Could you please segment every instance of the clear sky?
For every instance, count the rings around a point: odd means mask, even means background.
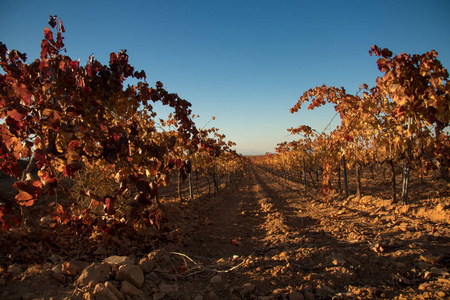
[[[0,0],[0,39],[10,50],[15,49],[27,53],[29,62],[39,57],[40,44],[49,14],[61,16],[66,30],[65,41],[68,56],[85,64],[92,53],[103,65],[109,62],[109,53],[127,49],[131,64],[138,70],[145,70],[149,84],[161,81],[169,92],[173,92],[192,103],[193,112],[201,116],[195,122],[202,128],[214,115],[217,119],[207,125],[217,127],[231,140],[237,143],[236,150],[244,154],[262,154],[273,151],[278,142],[296,140],[285,129],[305,124],[322,131],[334,115],[334,109],[330,106],[310,111],[305,108],[294,114],[288,113],[304,91],[322,84],[345,87],[348,93],[356,93],[360,84],[367,83],[371,88],[380,74],[376,65],[376,59],[368,54],[371,45],[375,44],[397,53],[421,54],[433,49],[439,53],[438,57],[445,67],[450,68],[450,0],[370,1],[306,1],[198,0],[95,1],[42,1]]]

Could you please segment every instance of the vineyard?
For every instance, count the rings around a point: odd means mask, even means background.
[[[363,83],[356,95],[348,94],[344,87],[321,86],[306,90],[289,112],[296,113],[309,101],[309,111],[327,104],[333,105],[341,124],[320,132],[306,125],[289,128],[294,141],[279,143],[275,153],[245,157],[232,149],[236,145],[215,127],[199,127],[190,102],[165,89],[163,83],[147,84],[145,71],[137,71],[129,64],[127,51],[111,52],[109,64],[104,65],[91,56],[85,66],[65,55],[64,30],[62,20],[50,15],[49,26],[44,29],[40,57],[27,64],[27,55],[0,43],[0,119],[0,298],[5,299],[366,299],[447,299],[450,295],[450,137],[448,131],[450,119],[450,87],[448,71],[442,66],[434,50],[421,55],[398,54],[373,45],[368,54],[378,56],[377,65],[381,75],[373,88]],[[172,113],[161,118],[153,108],[158,105],[169,107]]]

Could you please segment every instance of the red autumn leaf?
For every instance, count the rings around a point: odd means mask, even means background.
[[[18,161],[11,161],[7,162],[3,162],[3,164],[0,164],[0,169],[6,174],[12,177],[19,178],[21,175],[23,170],[17,162]],[[0,148],[0,154],[2,152]]]
[[[13,184],[13,187],[17,188],[15,189],[26,191],[33,194],[41,190],[42,184],[43,183],[39,180],[35,180],[37,181],[18,181]]]
[[[45,71],[46,70],[48,66],[48,62],[43,60],[47,57],[47,56],[50,51],[50,43],[45,39],[43,39],[41,43],[41,50],[40,57],[42,61],[39,67],[41,71]]]
[[[6,217],[8,214],[8,210],[4,207],[0,207],[0,223],[1,227],[0,228],[5,231],[8,231],[10,228],[9,224],[7,224],[6,219],[7,219]]]
[[[20,205],[25,206],[32,206],[37,199],[28,193],[23,191],[19,191],[19,194],[15,196],[15,197]]]
[[[56,20],[57,16],[55,15],[56,16],[49,15],[49,19],[48,23],[53,29],[56,26],[57,22]]]
[[[91,65],[88,65],[86,69],[87,69],[87,72],[88,76],[94,76],[96,74],[97,70],[97,68],[93,68]]]
[[[172,169],[175,164],[175,161],[173,159],[169,159],[168,168],[171,169]]]
[[[30,157],[32,155],[31,148],[32,144],[31,147],[27,142],[22,148],[20,152],[22,157],[25,158]]]
[[[69,142],[68,146],[67,151],[70,151],[77,148],[81,147],[81,145],[79,141],[77,140],[73,140]]]
[[[20,97],[20,98],[25,106],[29,106],[31,102],[32,94],[27,88],[24,84],[18,84],[14,86],[16,93],[18,93]]]
[[[393,55],[392,51],[388,50],[390,49],[385,48],[381,50],[381,55],[386,58],[391,57]]]
[[[9,110],[8,113],[9,116],[16,121],[20,122],[21,121],[22,121],[25,116],[25,112],[23,113],[21,113],[15,109],[11,110]]]
[[[138,79],[142,79],[143,77],[145,80],[146,76],[145,71],[142,70],[141,72],[134,71],[136,72],[132,75]]]
[[[35,156],[37,160],[41,163],[45,165],[49,165],[48,161],[45,156],[45,152],[41,149],[36,149],[34,153]]]
[[[46,39],[51,42],[54,42],[53,38],[53,34],[50,28],[48,27],[47,26],[44,30],[44,35],[45,39]]]
[[[79,65],[79,62],[77,61],[71,61],[69,64],[71,68],[76,69],[78,69]]]
[[[82,169],[83,165],[79,162],[72,162],[63,168],[63,172],[65,176],[72,177],[78,170]]]
[[[181,168],[183,164],[183,163],[181,159],[177,159],[176,162],[176,164],[177,168]]]
[[[35,181],[18,181],[13,184],[13,187],[19,190],[19,194],[15,197],[18,201],[20,205],[29,206],[33,205],[34,201],[38,200],[39,198],[43,193],[42,187],[42,183],[39,179]]]
[[[110,65],[111,65],[117,62],[118,59],[116,54],[117,53],[114,52],[110,53]]]
[[[9,149],[8,153],[10,150],[17,160],[19,157],[19,155],[22,150],[23,146],[19,139],[18,139],[14,137],[9,137],[11,138],[5,138],[5,147],[6,145]]]
[[[147,169],[152,176],[154,176],[158,175],[158,171],[155,169],[151,167],[148,167]]]
[[[65,38],[63,37],[62,36],[61,32],[58,32],[57,35],[56,47],[59,49],[63,48],[64,46],[64,44],[62,40]]]

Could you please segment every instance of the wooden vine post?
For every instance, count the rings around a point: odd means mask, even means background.
[[[307,184],[307,180],[306,165],[305,159],[303,156],[303,177],[304,185],[306,188]]]
[[[344,180],[345,196],[346,200],[349,196],[348,184],[347,175],[347,166],[346,162],[345,155],[342,155],[343,173]]]
[[[407,137],[407,148],[405,156],[404,167],[403,171],[402,190],[402,205],[406,205],[408,201],[409,178],[410,172],[410,166],[411,152],[412,144],[411,137]],[[412,118],[408,118],[408,131],[410,130],[412,122]]]
[[[193,193],[193,177],[192,168],[192,164],[190,160],[187,160],[186,163],[186,170],[188,175],[189,189],[189,193],[190,199],[192,199],[194,198]]]
[[[358,162],[356,165],[356,183],[357,187],[356,196],[356,201],[358,201],[360,200],[362,196],[361,189],[361,166]]]

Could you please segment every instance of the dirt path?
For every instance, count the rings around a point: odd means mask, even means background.
[[[193,299],[197,300],[220,299],[445,299],[450,296],[450,249],[449,208],[447,203],[424,210],[413,206],[400,207],[371,197],[363,197],[359,203],[344,201],[324,203],[317,191],[292,182],[283,180],[260,170],[249,168],[247,175],[212,198],[202,197],[180,206],[176,201],[166,202],[170,218],[169,230],[164,236],[168,239],[158,249],[147,254],[141,250],[146,247],[133,246],[136,250],[130,253],[123,249],[109,249],[107,253],[96,256],[95,262],[100,263],[103,258],[116,254],[126,255],[144,271],[145,281],[134,294],[124,289],[123,280],[116,275],[119,263],[110,263],[112,270],[102,281],[107,280],[129,299]],[[88,261],[72,260],[61,268],[80,267],[72,276],[58,270],[58,263],[36,267],[40,270],[33,278],[29,267],[24,273],[0,280],[0,299],[63,299],[69,295],[74,299],[98,299],[116,299],[100,297],[95,284],[84,286],[75,281],[85,273]],[[53,292],[38,292],[35,282],[45,282],[46,279],[53,287]]]
[[[445,299],[449,294],[450,286],[448,276],[450,241],[449,223],[433,222],[427,215],[417,219],[411,207],[399,208],[366,196],[360,203],[340,202],[325,204],[315,189],[305,189],[302,185],[288,182],[259,170],[252,170],[240,185],[215,198],[211,202],[196,208],[205,225],[192,230],[192,241],[183,250],[195,256],[199,261],[217,266],[219,270],[227,270],[239,264],[238,268],[227,273],[204,273],[205,279],[201,280],[196,288],[205,299],[260,298],[320,299],[343,298],[365,299],[394,298],[402,299],[421,298]],[[215,282],[217,278],[216,274],[220,274],[220,282]]]

